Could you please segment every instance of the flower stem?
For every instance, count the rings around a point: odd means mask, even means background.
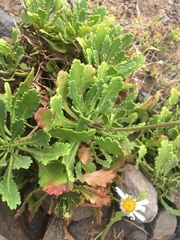
[[[96,240],[100,238],[101,236],[101,240],[104,240],[105,237],[108,232],[112,226],[114,224],[122,219],[122,217],[126,216],[123,212],[119,211],[120,212],[116,212],[113,218],[111,218],[111,219],[107,225],[106,225],[105,229],[96,236],[93,240]]]

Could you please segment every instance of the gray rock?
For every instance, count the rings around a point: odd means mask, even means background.
[[[120,187],[124,193],[130,194],[131,195],[137,197],[143,188],[146,189],[147,193],[147,197],[145,197],[149,200],[149,204],[146,206],[146,210],[145,213],[142,213],[144,217],[145,215],[145,221],[146,223],[150,222],[154,219],[157,214],[158,210],[158,206],[157,204],[158,200],[156,191],[154,187],[144,175],[141,171],[135,169],[133,165],[127,164],[121,176],[123,178],[124,182]]]
[[[180,211],[180,182],[179,184],[175,191],[171,192],[170,193],[171,198],[173,199],[173,203],[176,205],[177,209],[179,209]]]
[[[0,37],[6,36],[7,37],[11,37],[12,32],[12,28],[15,26],[14,23],[13,18],[10,16],[0,11]]]
[[[73,223],[69,225],[68,230],[68,232],[75,238],[73,239],[81,240],[85,240],[90,239],[88,235],[92,233],[93,232],[93,228],[97,226],[97,224],[92,217],[88,218],[87,218],[77,222],[73,222]]]
[[[7,238],[4,238],[1,234],[0,236],[0,240],[7,240]]]
[[[164,210],[162,210],[157,216],[151,224],[152,224],[151,228],[152,232],[151,231],[152,237],[152,239],[154,239],[169,235],[173,235],[175,232],[177,224],[177,218],[169,213],[168,211]]]
[[[72,219],[70,220],[75,221],[79,221],[81,220],[89,217],[93,215],[92,214],[93,212],[91,207],[76,207],[78,208],[73,208],[73,212]]]
[[[43,240],[62,240],[73,239],[70,235],[66,230],[66,228],[62,220],[58,219],[56,219],[53,221],[52,222],[52,217],[49,223],[49,226],[48,226],[45,234],[43,238]]]
[[[147,240],[147,237],[145,233],[139,230],[137,231],[135,231],[130,234],[126,237],[125,236],[124,240],[138,240],[136,239],[141,240]]]
[[[9,240],[19,239],[24,240],[28,240],[28,238],[25,233],[23,229],[21,227],[20,223],[16,220],[14,220],[14,218],[15,212],[10,210],[5,203],[0,200],[0,210],[1,208],[0,215],[0,234]]]

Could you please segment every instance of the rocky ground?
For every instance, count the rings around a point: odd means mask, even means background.
[[[12,240],[16,239],[25,240],[62,240],[89,240],[94,238],[104,227],[108,223],[109,219],[118,206],[113,206],[110,208],[104,208],[102,221],[99,226],[94,219],[93,209],[89,207],[85,208],[79,207],[74,210],[73,218],[68,226],[63,225],[63,221],[47,214],[46,204],[40,209],[31,222],[28,221],[28,211],[26,210],[18,219],[14,219],[15,211],[10,211],[5,203],[0,202],[0,240]],[[123,178],[128,186],[132,186],[130,191],[133,195],[143,187],[148,189],[148,198],[150,203],[145,214],[146,221],[143,225],[137,221],[133,222],[126,218],[115,224],[105,239],[123,240],[149,240],[153,239],[160,240],[180,240],[180,218],[171,215],[158,204],[156,191],[153,186],[141,172],[136,170],[130,165],[126,167],[130,169],[132,175],[124,173]],[[135,18],[139,17],[147,22],[158,14],[162,14],[162,25],[164,28],[168,25],[179,27],[180,21],[180,1],[178,0],[115,0],[93,0],[90,4],[98,3],[107,6],[108,10],[116,16],[117,21],[128,30],[133,29]],[[0,7],[0,37],[10,37],[11,29],[14,24],[13,19],[17,20],[23,5],[20,0],[1,0]],[[175,70],[172,75],[167,69],[160,68],[160,73],[153,78],[146,78],[141,80],[142,92],[146,94],[153,93],[157,88],[157,84],[163,88],[162,91],[168,93],[164,89],[180,80]],[[174,67],[179,64],[180,56],[180,46],[176,45],[171,48],[169,52],[156,56],[156,61],[162,60],[164,61],[173,60]],[[175,206],[180,210],[180,186],[173,196]],[[162,79],[166,77],[170,80],[165,87],[160,84]],[[149,61],[152,61],[152,56],[148,55]],[[127,186],[124,186],[125,193]]]

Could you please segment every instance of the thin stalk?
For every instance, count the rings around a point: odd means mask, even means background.
[[[118,131],[123,132],[134,131],[149,130],[159,128],[167,128],[175,126],[179,126],[180,124],[180,120],[178,121],[173,121],[161,123],[148,125],[142,126],[127,127],[113,128],[109,128],[106,130],[111,131]],[[105,130],[101,127],[97,127],[96,125],[89,125],[89,127],[92,127],[100,131],[103,130],[101,131]]]
[[[101,239],[104,240],[106,235],[112,226],[113,225],[117,222],[121,220],[122,218],[122,217],[126,216],[123,212],[119,211],[120,212],[116,212],[114,217],[112,218],[111,219],[107,225],[106,225],[105,229],[96,236],[93,240]]]

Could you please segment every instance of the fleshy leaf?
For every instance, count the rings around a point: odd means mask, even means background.
[[[18,118],[28,119],[29,118],[33,116],[35,111],[39,105],[40,96],[39,95],[35,89],[31,89],[27,92],[25,92],[21,99],[17,101],[16,106],[16,113]]]
[[[94,138],[95,144],[96,142],[99,146],[101,148],[108,152],[108,153],[116,155],[121,155],[123,154],[123,150],[118,141],[114,140],[109,137],[104,138],[102,137],[96,137]]]
[[[66,155],[69,154],[70,149],[70,145],[67,143],[56,142],[56,143],[52,145],[45,148],[40,149],[36,148],[37,149],[27,148],[27,152],[30,152],[34,157],[34,158],[40,162],[41,162],[45,165],[47,165],[50,161],[55,160],[59,159],[58,158]]]
[[[42,129],[39,129],[38,131],[34,133],[31,137],[27,139],[25,137],[24,139],[22,138],[20,139],[20,143],[23,143],[18,145],[25,145],[23,144],[36,147],[39,146],[46,146],[48,143],[50,139],[50,133],[49,135],[46,131],[45,133]]]
[[[12,132],[11,141],[13,142],[15,138],[19,137],[20,136],[24,133],[24,122],[21,118],[20,120],[16,120],[13,124],[12,122],[11,130]]]
[[[95,129],[90,129],[92,130],[78,132],[72,129],[60,128],[54,128],[56,129],[52,129],[49,133],[50,133],[52,137],[61,138],[74,142],[82,142],[80,141],[87,142],[89,140],[95,135],[96,131]]]
[[[34,116],[34,118],[36,121],[39,127],[40,127],[47,131],[51,129],[52,127],[52,118],[53,120],[52,111],[51,113],[50,109],[41,107],[42,108],[39,108],[36,112]]]
[[[162,147],[158,148],[158,155],[155,159],[155,169],[156,167],[155,176],[156,174],[155,178],[158,178],[159,174],[163,172],[164,165],[167,164],[168,161],[171,161],[173,149],[172,143],[171,145],[168,141],[169,140],[164,140],[161,142],[161,146]]]
[[[90,186],[96,187],[97,186],[106,187],[107,183],[112,183],[113,179],[116,177],[116,173],[114,173],[111,169],[110,171],[106,171],[102,169],[101,170],[93,172],[94,173],[90,173],[84,174],[80,180],[83,184],[83,182],[87,182]]]
[[[6,106],[3,100],[1,98],[0,100],[0,130],[3,131],[4,126],[6,118]]]
[[[18,188],[16,184],[13,179],[12,173],[11,173],[7,170],[4,175],[3,179],[0,184],[0,193],[2,196],[2,201],[6,201],[7,203],[7,204],[11,210],[16,209],[17,205],[21,204],[20,195],[18,191]]]
[[[67,175],[65,171],[65,167],[59,162],[54,162],[44,166],[43,164],[39,164],[39,183],[43,190],[50,195],[54,195],[58,196],[62,194],[63,192],[67,190],[66,184],[68,180],[67,179]]]
[[[18,169],[22,168],[27,169],[29,168],[32,162],[32,161],[31,157],[27,156],[22,156],[18,154],[14,153],[12,154],[13,162],[13,169]]]

